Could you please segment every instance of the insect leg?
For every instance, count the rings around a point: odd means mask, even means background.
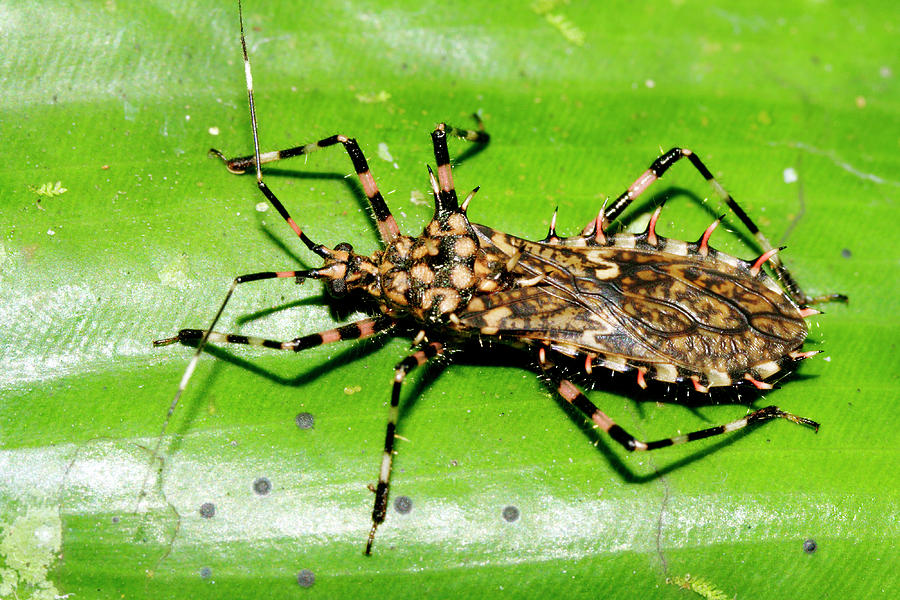
[[[785,412],[775,406],[770,406],[754,411],[743,418],[729,423],[685,434],[650,442],[644,442],[636,439],[593,404],[576,386],[566,379],[561,379],[558,385],[558,392],[567,401],[587,416],[596,426],[629,451],[647,451],[698,440],[736,431],[750,425],[778,418],[785,418],[795,423],[811,427],[818,431],[819,424],[811,420]]]
[[[265,152],[260,155],[260,163],[264,164],[300,155],[305,155],[320,149],[341,143],[348,154],[375,216],[383,241],[389,242],[399,235],[399,228],[376,184],[363,153],[356,140],[341,134],[336,134],[312,143],[280,150]],[[229,159],[216,149],[210,149],[210,154],[221,158],[230,172],[240,174],[256,166],[256,160],[254,155],[245,156]]]
[[[280,341],[245,335],[224,333],[213,331],[209,332],[206,343],[226,343],[241,344],[280,350],[289,350],[297,352],[330,343],[347,340],[364,339],[391,328],[396,322],[386,318],[367,318],[338,328],[302,336],[289,341]],[[197,329],[181,329],[175,337],[153,341],[154,346],[161,346],[176,343],[181,343],[185,345],[197,345],[206,333],[206,331]]]
[[[644,173],[607,208],[604,214],[606,221],[610,222],[622,213],[628,205],[679,160],[686,157],[697,170],[709,183],[715,192],[728,206],[756,239],[764,253],[774,250],[773,246],[749,216],[717,180],[696,154],[688,149],[675,147],[658,157]],[[776,254],[769,259],[773,269],[785,286],[792,299],[800,305],[830,301],[847,301],[847,296],[840,294],[830,294],[812,297],[806,294],[800,287]]]
[[[224,298],[209,327],[202,331],[196,342],[197,347],[185,370],[169,407],[167,413],[151,454],[152,460],[156,460],[166,430],[179,401],[199,361],[201,353],[212,335],[213,329],[223,313],[236,288],[240,284],[262,280],[280,278],[318,278],[317,270],[310,271],[268,271],[238,276],[232,282]],[[149,469],[143,481],[135,512],[136,512],[146,494],[146,488],[151,472]],[[165,345],[179,341],[178,337],[153,341],[156,346]]]
[[[384,450],[377,486],[375,490],[376,495],[372,518],[373,523],[368,538],[365,550],[365,555],[370,555],[377,527],[385,521],[389,491],[389,484],[393,460],[395,433],[399,412],[399,401],[401,388],[407,373],[443,352],[443,345],[438,342],[431,342],[422,349],[412,354],[396,365],[393,383],[389,419],[386,430]]]
[[[433,149],[436,163],[439,186],[439,192],[436,198],[436,215],[459,211],[459,207],[451,170],[447,138],[448,132],[464,140],[483,144],[489,141],[489,135],[484,130],[483,123],[478,115],[474,114],[478,128],[477,130],[470,130],[460,129],[440,122],[432,133]]]
[[[272,161],[308,153],[323,147],[341,143],[350,157],[360,182],[373,210],[382,240],[388,244],[401,234],[396,222],[376,185],[365,158],[355,139],[338,134],[311,144],[261,154],[259,150],[258,131],[252,87],[252,77],[241,13],[240,20],[242,49],[245,69],[254,143],[254,155],[228,159],[219,150],[211,149],[210,153],[220,157],[232,173],[243,173],[247,168],[255,167],[258,187],[309,248],[324,257],[322,246],[314,247],[297,226],[279,201],[263,181],[260,165]]]
[[[314,252],[323,258],[329,255],[328,249],[311,241],[301,230],[278,199],[263,180],[260,165],[282,157],[279,152],[268,152],[262,155],[259,150],[258,127],[255,109],[251,68],[247,50],[242,17],[239,5],[241,41],[254,145],[254,155],[228,161],[221,152],[214,149],[210,152],[224,159],[230,171],[239,173],[251,166],[255,167],[258,188],[305,244]],[[379,191],[370,172],[366,161],[356,141],[341,135],[336,135],[313,144],[297,148],[309,150],[341,142],[347,150],[376,218],[376,222],[383,241],[387,243],[395,239],[400,233],[396,222]],[[305,153],[296,149],[295,155]]]

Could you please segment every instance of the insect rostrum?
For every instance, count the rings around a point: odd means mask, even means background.
[[[255,170],[258,188],[307,247],[324,261],[322,267],[299,271],[268,271],[236,277],[211,325],[206,330],[186,329],[156,345],[178,342],[197,346],[169,409],[171,415],[206,343],[226,342],[298,351],[333,342],[369,337],[401,326],[418,330],[418,349],[395,366],[389,416],[366,554],[370,554],[376,530],[386,516],[401,387],[408,372],[468,340],[478,336],[530,349],[560,395],[627,450],[650,450],[734,431],[754,423],[780,417],[818,429],[818,423],[769,406],[728,424],[651,442],[637,440],[592,403],[553,363],[555,355],[578,361],[589,376],[596,367],[633,373],[637,384],[645,388],[647,379],[686,384],[703,393],[716,386],[748,385],[768,390],[767,378],[814,353],[800,350],[808,333],[804,318],[818,312],[806,305],[823,300],[845,299],[837,295],[813,298],[805,295],[778,259],[776,251],[695,154],[677,147],[660,156],[634,183],[573,238],[557,238],[554,221],[545,240],[529,241],[468,220],[466,209],[477,188],[460,204],[455,190],[447,142],[448,134],[482,145],[489,139],[482,126],[470,131],[440,123],[431,134],[437,174],[428,169],[435,205],[434,216],[418,237],[402,234],[377,186],[356,140],[341,134],[285,150],[260,153],[251,73],[242,26],[241,34],[255,153],[230,160],[213,150],[233,173]],[[329,248],[310,240],[264,181],[260,165],[340,144],[346,149],[375,217],[384,248],[368,256],[356,253],[348,242]],[[718,219],[694,243],[665,238],[655,233],[658,209],[643,234],[609,233],[606,226],[673,164],[686,157],[758,240],[764,254],[748,262],[717,251],[708,244]],[[377,308],[376,315],[338,328],[283,342],[212,331],[238,283],[277,278],[321,279],[331,295],[364,297]],[[784,289],[763,270],[768,262],[784,285]]]

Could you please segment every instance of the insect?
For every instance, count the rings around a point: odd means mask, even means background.
[[[651,442],[636,439],[590,401],[572,381],[571,373],[555,365],[559,361],[575,362],[587,377],[598,367],[632,374],[641,388],[651,379],[689,386],[701,393],[715,387],[744,385],[763,390],[771,388],[768,378],[817,353],[801,350],[808,331],[804,318],[818,313],[810,303],[846,299],[840,295],[807,297],[781,262],[775,249],[694,152],[676,147],[663,154],[574,238],[557,237],[555,213],[547,237],[532,242],[468,220],[467,209],[477,187],[460,204],[455,189],[448,148],[448,135],[482,145],[490,139],[479,119],[476,129],[466,130],[439,123],[431,135],[437,173],[427,168],[436,210],[420,236],[402,234],[377,186],[356,140],[340,134],[280,151],[260,152],[251,69],[241,16],[241,38],[254,150],[252,155],[229,159],[212,149],[232,173],[255,171],[258,189],[311,252],[321,258],[324,266],[304,270],[268,271],[236,276],[207,329],[183,329],[175,336],[153,342],[159,346],[177,343],[196,346],[166,416],[167,424],[207,343],[245,344],[295,352],[343,340],[362,339],[412,326],[417,349],[395,366],[389,414],[365,554],[371,553],[377,529],[386,516],[401,392],[405,378],[413,370],[475,338],[526,349],[561,396],[628,451],[645,451],[715,436],[779,417],[818,430],[816,422],[768,405],[730,423]],[[347,152],[375,217],[383,248],[366,257],[345,242],[330,248],[311,240],[264,181],[261,165],[339,145]],[[712,223],[695,243],[663,238],[655,231],[661,209],[657,209],[643,234],[612,233],[607,225],[680,159],[687,159],[758,241],[764,253],[750,262],[716,251],[708,242],[721,217]],[[283,341],[218,332],[214,329],[238,284],[281,278],[322,280],[332,297],[352,295],[374,315],[334,329]],[[763,270],[767,263],[784,287]]]

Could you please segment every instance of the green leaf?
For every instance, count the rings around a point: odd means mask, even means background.
[[[234,177],[206,153],[211,145],[232,156],[252,152],[235,6],[228,2],[12,2],[2,8],[4,165],[0,188],[0,597],[104,598],[418,596],[717,597],[897,597],[897,520],[898,276],[898,145],[897,14],[891,3],[670,3],[504,2],[483,6],[429,2],[334,3],[252,2],[244,6],[263,150],[310,142],[339,132],[358,139],[403,232],[417,233],[428,219],[429,131],[442,119],[465,127],[479,110],[493,139],[482,153],[453,143],[458,188],[482,187],[469,212],[473,220],[525,237],[542,238],[556,205],[562,234],[576,232],[669,146],[692,147],[775,242],[789,245],[782,257],[810,293],[846,292],[852,300],[812,319],[808,348],[825,351],[754,404],[772,403],[823,424],[818,434],[780,420],[746,433],[644,455],[628,455],[563,408],[521,355],[472,352],[411,376],[404,393],[391,498],[410,498],[410,512],[389,511],[371,558],[362,557],[383,441],[393,365],[409,352],[408,337],[334,345],[288,356],[247,348],[213,349],[203,357],[165,435],[158,474],[150,453],[192,350],[150,345],[184,327],[207,327],[234,275],[318,264],[258,193],[251,176]],[[312,239],[330,245],[346,240],[367,254],[380,246],[345,153],[334,148],[266,170],[267,181]],[[353,308],[329,302],[319,284],[276,281],[240,286],[219,329],[286,339],[353,320]],[[712,404],[682,389],[659,397],[639,393],[633,382],[600,374],[590,398],[632,433],[652,439],[730,421],[746,413],[741,403]],[[661,234],[696,240],[719,208],[702,202],[709,189],[689,165],[678,165],[627,213],[631,225],[665,197]],[[713,237],[714,246],[748,259],[759,252],[732,215]],[[38,203],[34,191],[49,181],[69,190]],[[309,590],[297,589],[304,569],[315,577]],[[313,415],[313,429],[296,426],[300,413]],[[134,513],[147,474],[150,494]],[[264,496],[253,487],[261,477],[272,487]]]

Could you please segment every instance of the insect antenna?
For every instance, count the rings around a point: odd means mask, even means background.
[[[241,3],[238,2],[240,25],[240,35],[244,64],[254,148],[254,164],[256,172],[257,186],[281,216],[310,250],[324,258],[328,257],[330,253],[323,245],[314,243],[308,236],[306,236],[262,178],[258,129],[253,91],[251,68],[246,44]]]
[[[209,340],[210,336],[224,311],[236,288],[241,283],[278,278],[296,278],[298,282],[308,278],[320,278],[325,276],[325,269],[313,269],[304,271],[269,271],[238,276],[232,282],[221,304],[212,321],[199,340],[195,351],[183,374],[180,382],[168,409],[163,424],[152,449],[151,460],[156,460],[166,431],[176,408],[197,366],[199,359]],[[321,244],[317,244],[305,235],[280,201],[265,183],[262,176],[258,134],[258,129],[253,92],[251,68],[246,43],[241,4],[239,0],[240,36],[243,56],[254,147],[254,162],[257,180],[257,186],[285,221],[311,251],[323,258],[331,257],[333,252]],[[147,493],[147,486],[152,472],[149,468],[144,477],[135,509],[136,513]],[[179,341],[178,337],[154,340],[153,346],[164,346]]]

